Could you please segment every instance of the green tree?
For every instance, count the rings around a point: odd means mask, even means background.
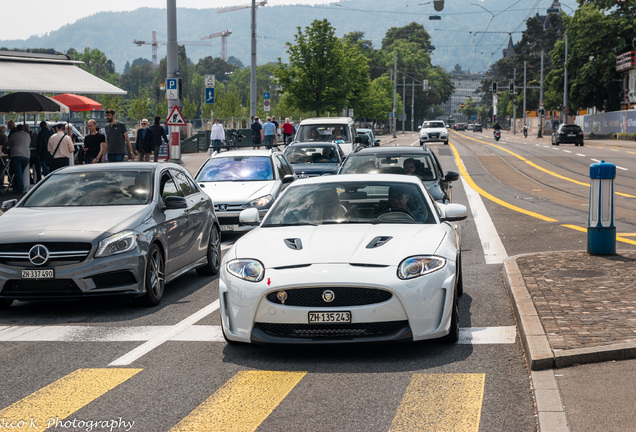
[[[150,108],[149,94],[147,90],[139,90],[136,97],[129,99],[128,103],[127,112],[127,117],[131,120],[138,121],[149,116]]]
[[[103,52],[98,49],[92,49],[89,47],[85,47],[84,51],[81,53],[72,48],[67,51],[67,54],[73,59],[85,62],[79,65],[79,67],[102,79],[112,83],[116,82],[117,76],[114,64]]]
[[[459,112],[465,115],[468,119],[469,119],[473,118],[471,117],[478,114],[478,109],[472,97],[473,96],[470,96],[464,100],[463,106],[458,109]]]
[[[197,98],[193,98],[186,96],[183,100],[183,114],[186,120],[190,120],[190,121],[196,117],[200,109],[201,101]]]
[[[568,34],[568,103],[574,109],[593,107],[603,110],[620,110],[621,84],[621,72],[616,71],[616,56],[633,49],[633,42],[636,31],[636,21],[633,17],[636,10],[635,6],[626,4],[609,12],[609,2],[593,1],[581,5],[575,12],[573,17],[564,16]],[[555,46],[550,55],[555,68],[545,77],[548,85],[546,109],[561,108],[563,96],[565,49],[565,42],[563,38]],[[623,13],[631,10],[631,15]]]
[[[313,111],[317,117],[326,112],[340,112],[347,104],[347,92],[352,83],[348,81],[350,74],[349,69],[350,65],[346,56],[343,42],[335,36],[335,30],[325,18],[321,21],[315,19],[310,26],[305,28],[304,34],[299,26],[295,37],[295,43],[286,43],[289,60],[289,64],[285,65],[279,60],[279,66],[275,72],[283,91],[289,93],[292,97],[294,106],[304,110]]]

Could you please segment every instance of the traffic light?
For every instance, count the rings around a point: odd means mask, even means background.
[[[462,110],[464,108],[464,104],[462,102],[461,106]]]
[[[515,83],[511,81],[510,83],[509,81],[509,92],[510,94],[514,94],[515,92]]]
[[[493,118],[496,123],[497,120],[497,114],[496,116],[495,114]]]
[[[492,91],[493,93],[497,93],[497,82],[492,82]]]
[[[470,108],[470,104],[468,102],[467,107],[468,108]]]

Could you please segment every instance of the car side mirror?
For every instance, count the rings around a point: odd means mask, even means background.
[[[366,143],[366,139],[358,135],[355,139],[355,143]]]
[[[418,126],[418,130],[421,130],[422,128],[422,126]]]
[[[248,225],[252,226],[260,224],[259,218],[259,214],[258,209],[252,207],[241,211],[239,214],[239,224],[244,225]]]
[[[295,180],[293,175],[289,174],[285,175],[281,180],[283,184],[287,184],[292,182]]]
[[[444,177],[444,181],[449,182],[453,182],[459,179],[459,173],[452,171],[447,171]]]
[[[165,209],[183,209],[187,208],[187,202],[185,197],[177,196],[168,196],[164,198],[165,205]]]
[[[460,221],[466,219],[468,215],[468,210],[464,205],[453,203],[447,204],[437,204],[443,213],[442,221]]]
[[[11,200],[4,201],[0,207],[1,212],[5,212],[16,206],[18,201],[17,199],[11,199]]]

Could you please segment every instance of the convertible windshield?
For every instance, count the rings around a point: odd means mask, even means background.
[[[72,207],[149,204],[152,196],[151,172],[123,171],[119,172],[109,171],[104,172],[76,173],[55,173],[48,177],[24,202],[23,207]]]
[[[199,182],[242,181],[257,181],[274,180],[274,175],[271,159],[267,156],[228,156],[210,158],[202,168],[195,179]]]
[[[428,154],[423,154],[403,154],[399,156],[393,156],[381,154],[370,154],[350,156],[345,162],[339,174],[372,173],[386,173],[415,175],[426,181],[432,181],[437,179],[437,172],[434,168],[432,157]]]
[[[340,223],[419,223],[434,224],[435,219],[420,188],[414,184],[390,182],[373,182],[361,183],[343,182],[323,184],[293,185],[287,191],[275,204],[266,217],[262,226],[269,227],[291,225],[316,225]]]

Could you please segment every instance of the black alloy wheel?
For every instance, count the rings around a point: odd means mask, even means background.
[[[164,293],[165,285],[165,263],[162,251],[156,243],[151,245],[147,257],[145,277],[145,284],[146,292],[141,299],[141,303],[147,306],[157,306],[161,301]]]
[[[209,276],[218,274],[220,269],[221,257],[221,236],[217,226],[212,226],[209,238],[207,253],[207,263],[203,266],[196,269],[197,273],[201,276]]]

